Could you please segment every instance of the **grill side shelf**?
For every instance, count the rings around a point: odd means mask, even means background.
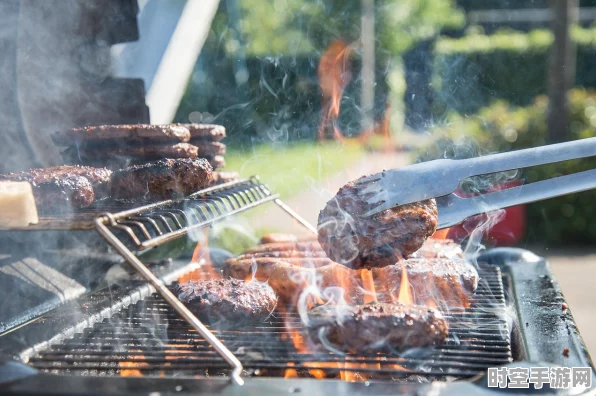
[[[116,213],[105,213],[98,218],[101,224],[107,228],[113,236],[125,244],[127,248],[139,251],[162,245],[170,241],[186,236],[189,232],[206,227],[229,216],[240,213],[270,201],[278,201],[279,196],[271,192],[267,186],[259,182],[258,178],[253,178],[227,183],[200,191],[181,200],[170,200]]]

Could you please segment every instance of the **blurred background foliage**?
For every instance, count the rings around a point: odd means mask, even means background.
[[[546,23],[517,22],[470,24],[470,13],[479,10],[547,9],[549,1],[483,0],[375,0],[375,93],[374,116],[377,123],[389,118],[391,138],[415,147],[416,143],[399,139],[403,131],[413,127],[407,111],[421,119],[418,140],[433,139],[431,144],[418,150],[417,161],[441,158],[462,158],[547,144],[547,85],[553,36]],[[357,145],[337,150],[342,145],[312,146],[321,122],[323,100],[317,73],[321,57],[334,40],[341,39],[353,49],[345,64],[346,87],[341,96],[337,125],[345,137],[356,137],[362,132],[360,96],[361,46],[361,2],[336,0],[277,0],[256,2],[248,0],[222,0],[211,29],[176,117],[177,122],[219,123],[227,127],[230,164],[237,170],[267,174],[274,181],[276,171],[300,173],[309,179],[324,176],[364,155]],[[586,192],[528,205],[528,240],[554,244],[573,243],[592,243],[596,237],[596,226],[589,221],[596,209],[592,208],[596,193]],[[596,28],[584,21],[570,31],[576,47],[575,89],[570,94],[570,140],[596,136],[596,72]],[[475,180],[468,188],[490,188],[492,183],[516,177],[529,182],[594,167],[596,161],[589,159],[533,169],[518,175],[510,174]],[[284,165],[283,169],[255,169],[255,157],[264,156]],[[280,189],[288,185],[287,195],[295,194],[305,182],[302,176],[294,183],[280,182]],[[596,0],[579,0],[580,7],[596,7]],[[328,164],[320,168],[321,158],[330,159]],[[422,109],[411,104],[422,103]]]
[[[553,40],[552,34],[549,30],[537,29],[527,33],[503,29],[490,35],[481,34],[470,28],[470,33],[460,38],[440,38],[436,41],[434,63],[434,81],[435,93],[434,114],[439,117],[450,110],[470,115],[495,100],[502,99],[517,105],[529,105],[537,95],[547,94],[547,77],[551,45]],[[593,69],[596,62],[596,29],[576,27],[572,28],[572,37],[576,47],[576,60],[575,85],[590,88],[596,88],[596,74]]]
[[[257,2],[246,0],[221,2],[210,32],[176,117],[177,122],[217,122],[227,126],[230,146],[247,147],[262,142],[279,142],[314,138],[319,124],[322,107],[321,94],[317,79],[317,69],[321,55],[333,40],[340,39],[353,47],[346,72],[355,78],[350,79],[341,98],[341,110],[338,124],[348,137],[361,133],[360,84],[359,74],[361,66],[359,40],[360,35],[361,5],[359,1],[328,0],[281,0]],[[436,36],[443,28],[462,26],[465,17],[452,0],[410,0],[406,1],[376,0],[375,5],[376,22],[375,27],[376,65],[375,116],[377,120],[383,117],[389,96],[396,103],[402,91],[392,92],[389,85],[394,80],[399,87],[401,81],[394,75],[401,70],[401,55],[418,42]]]

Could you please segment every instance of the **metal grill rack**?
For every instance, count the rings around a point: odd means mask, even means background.
[[[248,210],[264,203],[272,201],[315,234],[317,230],[281,201],[277,194],[273,194],[265,184],[261,183],[257,177],[252,178],[224,184],[202,190],[180,200],[170,200],[116,213],[103,213],[95,219],[95,226],[98,231],[146,281],[150,283],[167,303],[211,345],[215,350],[232,368],[231,379],[238,384],[242,384],[242,364],[232,352],[190,311],[178,299],[159,278],[154,275],[133,251],[138,252],[162,245],[167,242],[187,236],[190,231],[206,227],[229,216]]]
[[[341,356],[329,352],[310,349],[304,345],[306,341],[300,319],[295,313],[275,313],[263,323],[224,330],[212,330],[219,340],[240,359],[244,367],[244,375],[283,376],[287,369],[296,370],[297,375],[308,377],[314,369],[328,378],[338,377],[339,372],[357,372],[368,379],[402,378],[413,376],[428,378],[461,378],[474,376],[490,367],[506,364],[512,361],[510,333],[505,317],[505,303],[501,273],[498,267],[481,265],[479,286],[469,309],[454,309],[445,315],[449,323],[449,337],[444,345],[426,349],[420,354],[377,353]],[[50,373],[100,376],[123,375],[178,376],[214,376],[227,374],[229,367],[199,335],[194,332],[159,295],[154,294],[115,315],[32,357],[28,362],[31,366]]]

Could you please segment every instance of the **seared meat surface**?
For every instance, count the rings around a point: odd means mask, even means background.
[[[60,178],[54,179],[33,185],[33,193],[38,211],[42,213],[49,213],[73,210],[90,206],[95,200],[95,193],[91,184],[87,178],[80,176],[68,176]]]
[[[224,156],[218,155],[214,155],[216,156],[204,156],[209,162],[212,165],[213,169],[217,169],[226,167],[226,162]]]
[[[334,286],[340,286],[349,291],[354,291],[359,295],[361,286],[358,272],[333,262],[327,258],[301,258],[289,259],[261,257],[257,258],[238,260],[227,260],[224,265],[224,276],[240,279],[250,279],[254,278],[262,282],[267,282],[273,289],[278,296],[280,300],[293,304],[297,302],[303,290],[309,286],[316,286],[321,290]],[[351,301],[351,297],[346,292],[345,299]]]
[[[312,308],[308,313],[308,333],[312,342],[319,345],[328,347],[345,352],[357,353],[368,352],[383,349],[400,349],[429,346],[443,344],[446,340],[448,333],[448,326],[446,321],[439,311],[429,307],[413,305],[377,303],[352,306],[348,305],[340,306],[323,305]]]
[[[70,147],[62,153],[63,157],[72,160],[90,161],[119,159],[128,158],[132,160],[137,160],[142,159],[146,161],[167,158],[189,158],[208,157],[218,156],[225,153],[226,149],[225,145],[219,142],[202,142],[201,144],[195,145],[189,143],[163,144],[152,144],[128,146],[108,146],[104,147],[90,146],[86,146]]]
[[[112,172],[104,168],[96,168],[81,166],[58,166],[46,168],[35,168],[23,172],[0,175],[0,180],[25,181],[31,183],[37,207],[40,212],[46,212],[61,211],[76,208],[83,208],[92,204],[96,198],[104,198],[107,194],[110,178]]]
[[[297,242],[298,240],[297,236],[292,234],[286,233],[272,233],[270,234],[264,235],[260,240],[260,245],[264,244],[282,242]]]
[[[82,128],[76,128],[66,131],[55,132],[51,137],[55,144],[59,146],[68,146],[88,141],[96,143],[107,143],[111,142],[118,143],[129,141],[149,140],[154,141],[187,142],[190,140],[191,134],[187,128],[181,125],[163,125],[135,124],[133,125],[112,125],[90,126]]]
[[[339,263],[355,269],[381,267],[394,264],[401,258],[406,257],[420,248],[426,239],[435,232],[438,220],[438,212],[436,203],[433,199],[400,206],[379,213],[369,217],[363,215],[373,208],[366,201],[366,197],[361,194],[366,187],[350,182],[339,190],[337,194],[320,213],[318,219],[318,239],[322,247],[331,259]]]
[[[258,245],[245,251],[244,254],[248,254],[259,253],[287,251],[304,252],[312,252],[321,251],[321,248],[319,244],[316,240],[311,241],[283,242],[276,242]]]
[[[245,282],[234,279],[222,279],[218,280],[191,281],[177,285],[178,297],[200,319],[212,324],[223,322],[236,323],[260,321],[266,319],[276,306],[277,298],[271,287],[264,283],[256,282]]]
[[[213,179],[211,165],[204,159],[165,159],[137,166],[133,166],[117,171],[112,175],[111,192],[112,198],[127,200],[164,200],[184,196],[198,191],[211,185]]]
[[[213,184],[216,185],[236,181],[239,179],[239,175],[237,172],[225,171],[214,171],[213,174]]]
[[[224,127],[219,125],[207,124],[198,124],[195,123],[191,124],[179,124],[185,127],[190,131],[191,140],[192,142],[211,141],[220,141],[226,137],[226,131]]]
[[[443,240],[439,239],[430,238],[425,241],[421,248],[407,257],[410,258],[428,258],[426,259],[440,258],[455,259],[464,257],[463,251],[461,245],[449,239]]]

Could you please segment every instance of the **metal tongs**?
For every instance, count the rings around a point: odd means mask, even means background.
[[[441,159],[417,164],[401,168],[384,171],[359,180],[356,184],[369,184],[362,192],[370,206],[376,206],[365,215],[369,216],[402,205],[432,198],[436,198],[439,211],[439,229],[457,225],[469,217],[508,207],[537,201],[596,188],[596,169],[558,177],[507,189],[466,198],[458,196],[454,192],[465,178],[582,158],[596,156],[596,137],[568,142],[462,160]]]

